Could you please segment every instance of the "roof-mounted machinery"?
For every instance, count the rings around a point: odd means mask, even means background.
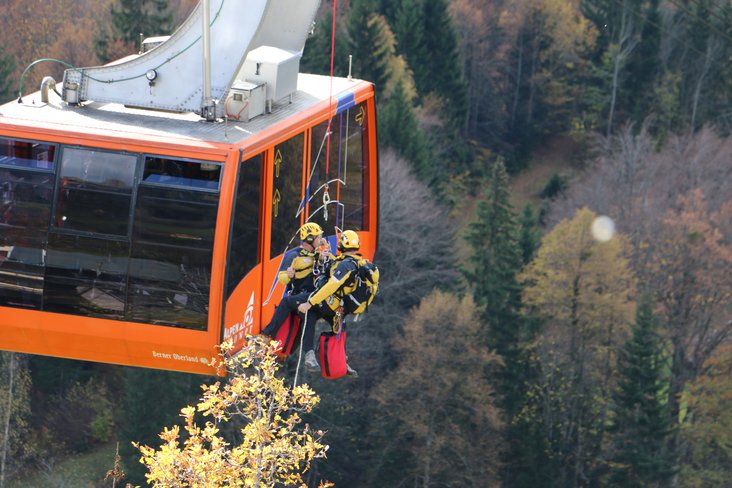
[[[155,38],[152,49],[105,66],[67,69],[61,86],[63,99],[70,104],[78,104],[88,100],[118,103],[130,106],[179,112],[195,112],[210,121],[226,116],[226,97],[232,97],[231,103],[246,101],[247,118],[254,117],[263,97],[267,107],[284,98],[289,98],[296,89],[300,56],[321,0],[203,0],[180,28],[165,40]],[[258,97],[249,104],[248,96]],[[230,93],[234,84],[240,88]]]

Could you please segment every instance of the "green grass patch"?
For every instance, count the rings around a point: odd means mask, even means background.
[[[70,456],[53,462],[48,462],[34,470],[27,469],[8,484],[8,488],[91,488],[112,487],[111,480],[105,483],[103,481],[106,472],[113,468],[116,449],[116,442],[100,445],[94,450],[87,453]]]

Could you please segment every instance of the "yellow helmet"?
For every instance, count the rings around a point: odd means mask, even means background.
[[[316,223],[311,222],[305,224],[300,228],[299,232],[300,236],[300,240],[308,243],[312,244],[316,238],[320,237],[323,233],[322,228]]]
[[[338,249],[341,251],[352,251],[360,249],[360,241],[359,237],[357,233],[351,230],[345,230],[341,235],[338,242]]]

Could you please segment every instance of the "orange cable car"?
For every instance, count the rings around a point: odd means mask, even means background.
[[[209,363],[222,340],[233,340],[239,350],[247,335],[256,333],[267,323],[284,291],[275,278],[284,252],[299,244],[296,230],[307,221],[320,223],[335,249],[336,228],[357,230],[365,257],[374,258],[377,234],[377,165],[374,90],[371,82],[298,74],[297,89],[289,103],[280,103],[250,121],[206,122],[195,114],[154,111],[113,103],[91,102],[79,105],[43,102],[40,92],[25,97],[22,104],[13,102],[0,106],[0,349],[75,359],[206,374],[215,373]]]

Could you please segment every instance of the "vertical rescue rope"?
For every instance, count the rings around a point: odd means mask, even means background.
[[[297,382],[302,358],[303,340],[305,332],[305,329],[307,325],[307,312],[304,316],[302,327],[302,331],[300,341],[298,360],[295,373],[293,385],[293,390],[297,386]]]
[[[333,0],[331,43],[330,70],[329,119],[327,129],[326,162],[326,171],[325,176],[326,186],[324,190],[323,200],[324,208],[324,219],[327,223],[328,217],[328,204],[331,200],[329,194],[329,189],[328,182],[331,142],[333,111],[333,89],[334,67],[335,42],[336,32],[337,6],[337,0]]]

